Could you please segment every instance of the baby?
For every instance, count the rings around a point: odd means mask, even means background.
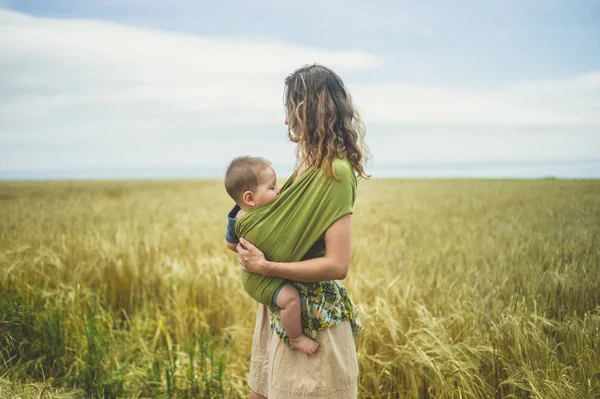
[[[235,158],[228,167],[225,178],[226,191],[237,204],[228,215],[226,238],[228,248],[236,252],[236,246],[239,241],[235,233],[235,223],[238,218],[256,208],[271,202],[279,195],[279,188],[276,181],[276,174],[269,161],[263,158],[243,156]],[[281,322],[290,339],[290,345],[294,348],[312,356],[318,349],[318,343],[304,335],[302,331],[300,301],[299,294],[293,285],[285,279],[274,277],[255,275],[261,281],[255,281],[251,284],[244,284],[245,289],[252,298],[268,306],[275,304],[281,309]]]

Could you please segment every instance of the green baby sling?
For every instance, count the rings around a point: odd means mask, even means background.
[[[357,182],[350,162],[346,159],[334,159],[334,169],[338,179],[325,176],[319,168],[311,167],[295,181],[291,178],[283,185],[277,198],[270,203],[255,209],[238,219],[235,225],[236,237],[244,238],[261,250],[267,260],[278,262],[295,262],[324,255],[324,248],[315,244],[322,238],[329,227],[340,218],[351,213],[356,195]],[[286,280],[275,277],[271,277],[249,272],[242,272],[242,284],[251,297],[263,304],[272,305],[273,294]]]

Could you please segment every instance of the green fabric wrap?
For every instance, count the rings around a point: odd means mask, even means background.
[[[344,215],[351,214],[356,194],[357,183],[351,163],[346,159],[335,159],[334,169],[339,180],[324,176],[320,169],[310,168],[295,181],[291,178],[285,183],[276,199],[270,203],[252,210],[237,220],[235,227],[236,235],[247,240],[260,249],[268,260],[279,262],[293,262],[323,256],[325,252],[323,237],[326,231],[333,223]],[[245,290],[257,301],[269,305],[276,290],[285,280],[242,271],[242,280]]]

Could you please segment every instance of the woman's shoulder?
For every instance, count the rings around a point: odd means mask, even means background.
[[[355,176],[353,167],[350,161],[346,158],[335,158],[333,162],[333,170],[335,171],[335,175],[341,180],[356,180],[356,176]]]

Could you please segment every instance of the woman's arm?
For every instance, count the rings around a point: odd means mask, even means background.
[[[274,276],[297,281],[314,282],[329,280],[342,280],[347,276],[351,255],[351,214],[342,217],[332,224],[325,233],[326,253],[324,257],[295,262],[273,262],[266,260],[262,252],[252,244],[242,238],[237,247],[240,263],[245,270],[268,276]]]

